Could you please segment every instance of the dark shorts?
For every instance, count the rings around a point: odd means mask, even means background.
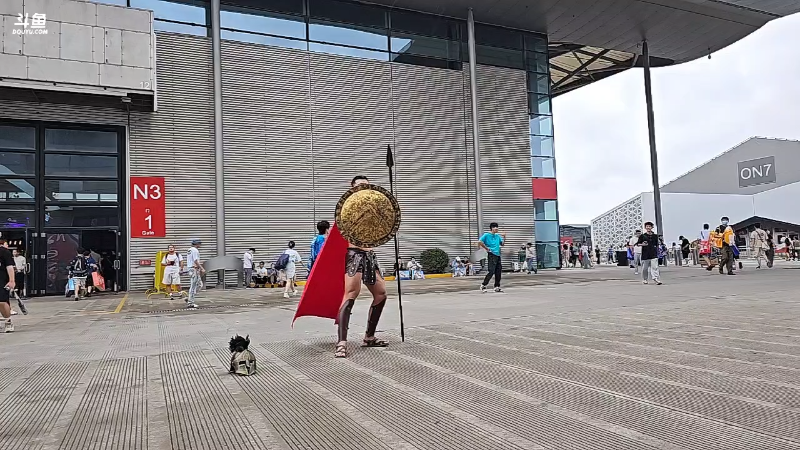
[[[353,248],[349,248],[346,255],[345,267],[346,275],[352,277],[361,272],[364,284],[370,285],[374,285],[380,276],[380,269],[374,251],[367,251]]]
[[[86,287],[90,287],[94,286],[93,278],[91,273],[88,273],[86,277]]]
[[[11,296],[10,292],[6,289],[5,290],[5,286],[1,286],[3,287],[0,287],[0,302],[4,302],[5,303],[10,304],[10,296]]]

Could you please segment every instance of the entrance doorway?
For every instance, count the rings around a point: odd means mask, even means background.
[[[103,280],[106,291],[112,291],[116,292],[120,290],[118,246],[119,236],[116,230],[93,229],[87,230],[52,230],[42,238],[46,245],[46,260],[47,276],[43,287],[46,295],[55,295],[64,294],[68,280],[69,265],[80,252],[89,251],[91,257],[98,266],[98,274]]]
[[[98,273],[109,291],[125,290],[126,273],[123,263],[127,250],[125,236],[125,205],[124,140],[124,128],[39,122],[0,121],[0,238],[14,242],[27,260],[26,287],[27,295],[63,295],[67,284],[69,264],[81,249],[89,250],[99,266]]]

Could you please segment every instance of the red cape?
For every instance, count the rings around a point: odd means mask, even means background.
[[[349,243],[341,235],[335,222],[312,268],[300,299],[292,324],[300,317],[307,316],[313,316],[332,319],[336,320],[344,295],[345,260]]]

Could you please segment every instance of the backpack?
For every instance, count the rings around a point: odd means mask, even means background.
[[[80,256],[75,259],[73,263],[72,268],[73,273],[79,276],[86,273],[86,261],[84,257]]]
[[[285,270],[289,262],[289,254],[284,252],[284,253],[280,255],[275,264],[275,269],[278,270]]]

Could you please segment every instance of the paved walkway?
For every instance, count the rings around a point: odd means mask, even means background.
[[[414,285],[404,299],[407,342],[400,343],[396,296],[392,296],[382,325],[389,349],[362,349],[354,345],[347,360],[332,359],[335,328],[330,321],[308,318],[289,328],[294,305],[269,292],[207,290],[200,299],[205,309],[190,311],[149,305],[141,296],[108,296],[77,303],[64,300],[30,301],[31,315],[18,318],[18,333],[0,335],[0,448],[5,449],[499,449],[800,449],[800,295],[797,266],[782,265],[770,271],[746,268],[737,277],[723,277],[695,268],[671,268],[663,272],[664,286],[644,285],[625,268],[508,277],[507,294],[476,294],[473,279]],[[227,375],[227,340],[235,333],[250,334],[259,360],[259,372],[250,378]],[[363,331],[367,301],[357,303],[352,322],[353,344]]]

